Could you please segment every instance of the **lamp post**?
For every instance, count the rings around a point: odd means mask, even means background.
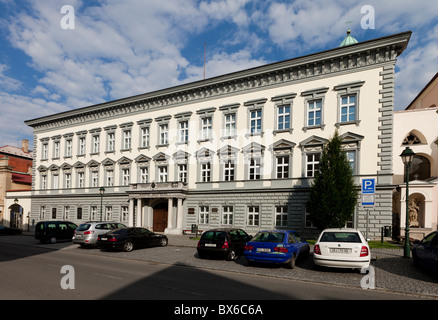
[[[405,258],[410,258],[410,254],[409,231],[410,231],[409,224],[409,173],[409,169],[413,161],[415,154],[409,147],[406,147],[403,151],[401,155],[400,155],[405,166],[406,186],[406,217],[405,232],[404,255]]]
[[[103,203],[103,197],[105,190],[105,188],[104,187],[100,187],[99,190],[101,198],[101,202],[100,215],[100,221],[102,221],[102,217]]]

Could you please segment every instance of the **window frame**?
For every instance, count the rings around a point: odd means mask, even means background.
[[[360,110],[360,99],[361,87],[364,85],[365,81],[356,81],[352,82],[341,84],[334,87],[334,89],[337,93],[337,121],[335,125],[338,129],[342,125],[354,124],[358,126],[360,122],[359,112]],[[355,111],[355,115],[353,120],[342,121],[342,97],[356,96]]]
[[[198,211],[199,209],[199,224],[209,224],[210,218],[210,207],[208,206],[200,205]]]
[[[304,98],[304,111],[305,109],[303,131],[305,132],[310,129],[321,128],[325,128],[324,110],[325,112],[325,95],[329,88],[327,87],[318,88],[304,91],[300,95]],[[320,119],[321,117],[321,123],[317,124],[313,124],[309,125],[309,104],[317,102],[317,101],[321,101],[321,114]]]
[[[222,206],[222,225],[226,225],[231,226],[233,225],[234,215],[234,210],[233,206]]]
[[[255,227],[260,226],[260,206],[253,205],[255,206],[248,206],[247,209],[247,226],[250,227]]]
[[[261,98],[261,99],[252,100],[244,102],[244,106],[247,107],[247,118],[248,120],[247,125],[248,131],[246,135],[247,136],[263,136],[264,132],[264,106],[266,102],[269,99],[265,98]],[[260,121],[260,128],[256,130],[253,130],[253,126],[252,122],[257,120],[258,118]],[[254,112],[260,112],[260,116],[256,115],[256,117],[252,116]],[[254,128],[254,129],[258,128],[258,124]]]

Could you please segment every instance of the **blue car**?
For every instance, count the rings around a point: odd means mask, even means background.
[[[310,247],[307,241],[301,239],[299,235],[295,231],[289,230],[266,230],[258,232],[244,247],[244,254],[248,261],[248,264],[255,262],[283,264],[290,269],[294,268],[296,260],[299,257],[309,255]]]
[[[438,231],[436,231],[431,233],[425,237],[419,242],[415,244],[412,250],[413,261],[414,265],[420,265],[425,267],[433,272],[438,275]]]

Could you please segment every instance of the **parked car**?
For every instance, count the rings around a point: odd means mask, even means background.
[[[332,267],[339,268],[351,268],[355,269],[368,268],[370,264],[371,257],[369,245],[360,231],[355,229],[345,228],[326,229],[319,235],[314,247],[313,261],[316,266]]]
[[[55,243],[58,241],[71,241],[73,236],[74,232],[78,226],[72,222],[66,221],[41,221],[36,224],[35,231],[35,239],[40,240],[41,243],[52,242],[50,243]]]
[[[134,249],[155,246],[160,246],[164,247],[168,244],[168,240],[167,236],[155,233],[145,228],[139,227],[127,227],[113,230],[103,235],[99,235],[97,241],[97,247],[105,250],[109,250],[113,249],[122,250],[126,252],[130,252]]]
[[[413,261],[414,265],[422,266],[437,274],[438,274],[438,231],[436,231],[431,233],[426,236],[420,241],[416,241],[413,246],[412,253]]]
[[[5,235],[15,235],[22,234],[22,229],[17,228],[13,228],[7,227],[3,225],[0,225],[0,234]]]
[[[197,246],[197,250],[199,258],[204,258],[207,256],[216,256],[224,258],[228,260],[236,260],[238,256],[243,254],[245,243],[251,239],[251,236],[247,234],[244,230],[236,228],[218,228],[205,231],[202,235]]]
[[[244,254],[247,259],[249,264],[256,262],[280,264],[285,264],[286,267],[291,269],[295,267],[295,263],[298,257],[308,256],[310,249],[310,247],[307,241],[301,239],[297,232],[290,230],[267,230],[258,232],[251,241],[246,244],[244,248]]]
[[[72,240],[74,244],[79,244],[83,247],[91,247],[96,245],[97,239],[98,236],[106,233],[112,230],[127,227],[124,224],[115,222],[106,222],[108,221],[100,222],[90,221],[80,225],[75,231]]]

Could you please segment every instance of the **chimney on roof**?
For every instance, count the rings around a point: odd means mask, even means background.
[[[22,142],[22,150],[26,153],[30,152],[29,151],[29,140],[25,139],[23,139]]]

